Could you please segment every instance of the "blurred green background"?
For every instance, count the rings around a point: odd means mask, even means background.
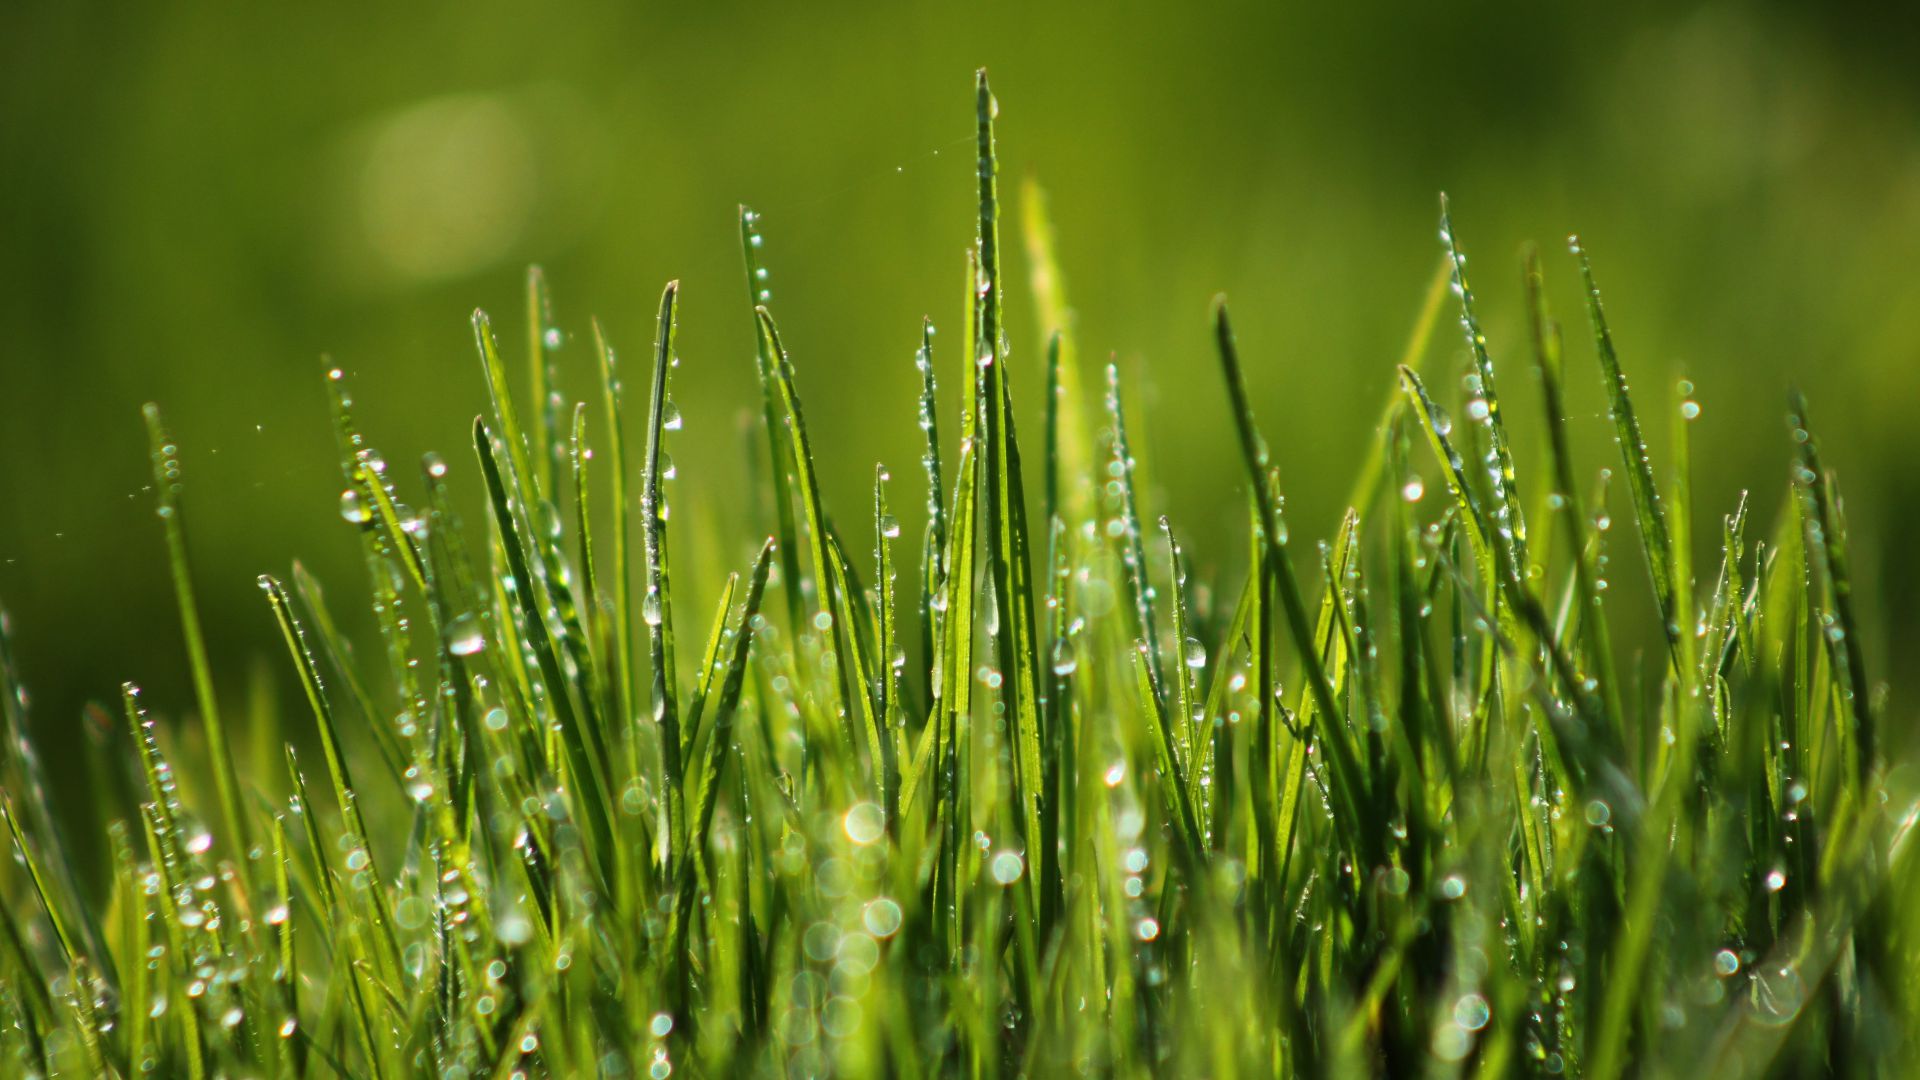
[[[1920,34],[1839,7],[1516,3],[1382,6],[1153,4],[629,5],[4,5],[0,22],[0,583],[42,732],[66,730],[82,705],[134,678],[163,713],[191,702],[137,408],[159,400],[184,449],[189,533],[214,655],[234,688],[260,660],[292,691],[255,574],[305,559],[347,609],[365,574],[347,524],[319,375],[323,352],[351,373],[369,437],[395,463],[440,448],[474,500],[469,424],[485,402],[466,317],[483,305],[518,356],[523,266],[545,265],[569,340],[560,355],[567,390],[590,389],[587,317],[598,314],[637,374],[664,281],[683,281],[677,493],[681,577],[710,583],[746,557],[740,413],[758,400],[733,212],[745,200],[766,214],[772,301],[796,360],[832,509],[859,522],[876,459],[894,466],[898,506],[920,506],[912,353],[922,314],[953,330],[972,225],[971,74],[986,64],[1002,104],[1000,145],[1008,195],[1030,173],[1049,188],[1083,352],[1142,373],[1155,485],[1147,508],[1171,512],[1201,567],[1239,558],[1237,468],[1204,319],[1215,291],[1231,294],[1262,420],[1285,471],[1296,534],[1327,534],[1437,258],[1436,192],[1450,192],[1520,439],[1539,429],[1519,300],[1518,249],[1538,240],[1569,340],[1572,426],[1590,470],[1614,460],[1564,236],[1577,229],[1593,249],[1624,361],[1655,413],[1682,371],[1699,383],[1697,510],[1709,524],[1750,486],[1769,524],[1785,478],[1784,388],[1804,384],[1849,500],[1862,598],[1876,680],[1912,645],[1920,385]],[[1007,230],[1016,387],[1035,405],[1039,344],[1016,232]],[[1647,591],[1630,532],[1614,530],[1623,604]],[[1433,371],[1460,359],[1450,314]],[[736,539],[714,547],[696,541],[708,523]]]

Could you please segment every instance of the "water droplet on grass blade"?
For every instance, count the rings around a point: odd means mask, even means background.
[[[465,613],[454,618],[447,627],[448,649],[452,655],[463,657],[475,655],[482,651],[485,645],[484,633],[479,619],[471,613]]]
[[[352,524],[367,524],[371,519],[373,514],[358,490],[350,488],[343,491],[339,500],[339,511],[342,518]]]
[[[1072,674],[1077,668],[1076,650],[1071,637],[1063,635],[1056,640],[1053,647],[1052,670],[1056,676],[1066,676]]]
[[[1004,886],[1011,885],[1021,877],[1024,870],[1024,863],[1020,854],[1012,851],[1002,851],[994,856],[990,864],[990,872],[995,881]]]

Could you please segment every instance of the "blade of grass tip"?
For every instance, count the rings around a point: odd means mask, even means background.
[[[1877,764],[1877,744],[1872,715],[1869,686],[1853,608],[1845,526],[1841,518],[1835,481],[1822,465],[1817,439],[1812,435],[1804,395],[1796,388],[1790,394],[1789,422],[1798,460],[1793,479],[1806,517],[1805,540],[1809,560],[1827,589],[1827,610],[1820,612],[1821,628],[1852,727],[1848,770],[1859,784],[1867,785]]]
[[[725,752],[731,744],[731,728],[743,687],[760,607],[774,552],[774,539],[769,537],[764,543],[752,569],[739,623],[733,635],[724,677],[704,742],[705,754],[699,759],[697,782],[693,788],[695,797],[691,812],[691,849],[696,852],[704,851],[707,845],[718,800],[720,774]],[[682,868],[682,925],[691,921],[691,870]]]
[[[857,709],[857,717],[847,718],[858,736],[864,736],[864,745],[879,803],[886,806],[893,797],[885,788],[893,772],[890,758],[890,742],[883,736],[883,716],[878,698],[873,614],[865,601],[866,594],[849,562],[836,532],[829,523],[827,546],[836,607],[834,639],[838,650],[845,650],[840,659],[850,697]]]
[[[978,238],[981,271],[982,375],[985,381],[988,494],[987,518],[1000,626],[998,662],[1015,727],[1017,796],[1024,812],[1022,829],[1034,872],[1027,877],[1037,906],[1051,915],[1057,890],[1056,854],[1042,835],[1043,793],[1040,720],[1037,708],[1039,674],[1025,497],[1000,317],[1001,293],[997,167],[993,123],[998,111],[983,68],[976,76],[979,213]]]
[[[780,421],[781,409],[778,385],[780,358],[773,352],[756,316],[756,366],[762,394],[762,416],[770,457],[770,476],[776,522],[776,540],[782,583],[786,592],[791,634],[799,635],[806,624],[801,586],[800,552],[792,497],[791,451]],[[766,285],[768,271],[759,258],[766,239],[761,229],[761,215],[743,205],[739,208],[741,240],[750,308],[756,309],[772,300]],[[930,323],[925,330],[926,337],[931,335]]]
[[[1692,550],[1691,466],[1691,426],[1699,411],[1697,402],[1692,401],[1693,383],[1683,379],[1677,383],[1671,416],[1677,421],[1673,424],[1672,466],[1668,507],[1671,531],[1674,618],[1681,629],[1678,639],[1680,665],[1673,678],[1680,691],[1681,715],[1675,729],[1677,738],[1690,738],[1694,734],[1700,710],[1705,706],[1697,658],[1700,643],[1696,636]]]
[[[932,350],[934,327],[930,319],[923,319],[921,342],[914,359],[922,380],[917,419],[926,441],[922,461],[927,481],[927,517],[921,575],[921,642],[924,661],[924,696],[930,711],[939,699],[934,653],[943,614],[934,603],[936,593],[943,587],[945,578],[946,519],[944,505],[944,485],[937,419],[936,385]]]
[[[424,557],[412,532],[407,528],[400,509],[381,474],[367,461],[356,464],[354,480],[372,505],[374,519],[386,535],[388,549],[397,555],[397,560],[421,595],[428,595],[431,587]]]
[[[514,591],[522,610],[530,650],[539,668],[565,752],[569,775],[576,788],[570,801],[579,818],[586,823],[592,864],[602,883],[607,883],[612,832],[601,763],[588,752],[586,740],[572,705],[569,681],[565,678],[546,617],[535,596],[525,548],[509,504],[509,498],[494,449],[493,437],[482,419],[475,418],[475,443],[510,574],[516,582],[529,583]]]
[[[632,613],[633,609],[629,555],[630,509],[626,498],[627,462],[621,404],[622,385],[618,372],[616,355],[597,319],[593,325],[606,421],[605,449],[610,462],[609,483],[614,519],[611,527],[614,667],[617,677],[620,729],[624,735],[637,720]]]
[[[1118,474],[1121,517],[1124,527],[1121,537],[1121,555],[1141,641],[1145,643],[1147,668],[1154,699],[1164,713],[1166,694],[1161,642],[1155,618],[1154,591],[1150,581],[1141,534],[1133,477],[1135,464],[1127,439],[1120,380],[1116,364],[1107,365],[1107,405],[1112,434],[1112,458],[1108,467],[1109,474]]]
[[[541,504],[542,490],[536,487],[537,479],[509,384],[508,373],[499,352],[489,318],[483,310],[475,309],[470,319],[489,391],[490,401],[500,426],[501,440],[506,446],[516,499],[529,521],[533,520]]]
[[[158,514],[165,527],[170,566],[199,711],[203,723],[224,825],[231,840],[228,850],[243,855],[251,849],[250,833],[241,806],[240,786],[233,758],[232,747],[221,720],[192,581],[180,508],[181,476],[177,446],[165,431],[158,406],[149,402],[143,409],[151,448],[156,492],[159,500]]]
[[[1612,643],[1588,547],[1588,518],[1573,472],[1574,467],[1566,429],[1566,410],[1562,395],[1562,364],[1558,325],[1551,320],[1546,309],[1543,277],[1536,250],[1529,249],[1525,256],[1525,275],[1531,326],[1543,399],[1553,477],[1548,504],[1560,513],[1580,611],[1578,631],[1585,643],[1585,655],[1597,678],[1602,705],[1615,741],[1624,738],[1625,715],[1614,665]]]
[[[346,640],[339,632],[326,602],[324,589],[298,559],[291,566],[295,591],[311,616],[322,654],[346,684],[348,693],[366,721],[382,759],[395,783],[399,783],[405,769],[407,757],[391,724],[383,722],[380,711],[355,668]]]
[[[688,739],[689,750],[701,743],[712,714],[705,708],[711,699],[714,685],[725,669],[721,652],[730,633],[729,623],[739,582],[738,572],[729,574],[723,585],[702,658],[691,706],[688,710],[686,726],[695,729]],[[689,849],[697,856],[701,851],[697,844]]]
[[[674,352],[678,282],[674,280],[664,289],[659,310],[640,506],[646,585],[641,607],[643,623],[647,624],[652,672],[652,714],[660,739],[662,766],[662,797],[666,800],[668,829],[663,869],[670,869],[683,854],[685,842],[682,763],[684,750],[679,720],[673,643],[665,500],[662,484],[664,434],[669,401],[671,372],[677,361]]]
[[[1169,554],[1169,580],[1171,592],[1171,634],[1178,650],[1169,720],[1176,734],[1174,744],[1183,759],[1183,771],[1189,786],[1188,797],[1191,804],[1198,809],[1202,799],[1200,759],[1195,740],[1196,714],[1194,709],[1195,669],[1205,667],[1205,649],[1197,638],[1190,636],[1185,588],[1186,571],[1180,547],[1172,531],[1169,519],[1164,514],[1157,520]],[[1205,820],[1196,808],[1196,822]]]
[[[1379,845],[1378,831],[1365,827],[1360,812],[1363,777],[1347,736],[1348,726],[1314,642],[1275,497],[1267,486],[1267,451],[1255,424],[1224,299],[1217,298],[1214,305],[1215,336],[1236,427],[1281,605],[1315,704],[1316,718],[1332,770],[1335,804],[1363,845],[1364,865],[1381,866],[1381,859],[1371,857],[1371,849]],[[1274,707],[1272,701],[1262,701],[1262,710]]]
[[[554,324],[550,293],[543,270],[539,265],[529,265],[526,272],[529,402],[536,418],[533,434],[534,481],[541,492],[554,492],[554,473],[560,445],[560,396],[554,391],[555,373],[553,355],[563,344],[563,335]]]
[[[1512,555],[1509,571],[1524,581],[1528,568],[1525,523],[1515,488],[1515,470],[1496,390],[1493,366],[1473,303],[1473,296],[1466,274],[1466,258],[1460,251],[1452,226],[1448,201],[1442,194],[1440,235],[1451,264],[1451,286],[1460,303],[1462,328],[1476,368],[1468,386],[1474,394],[1467,407],[1470,417],[1486,426],[1491,446],[1487,472],[1493,495],[1492,522]]]
[[[594,457],[586,435],[587,403],[576,403],[568,440],[568,458],[572,480],[580,575],[579,595],[582,601],[580,612],[584,626],[581,643],[588,662],[584,680],[591,688],[596,701],[604,704],[607,689],[606,622],[598,597],[599,572],[596,559],[587,463]]]
[[[794,368],[769,311],[763,306],[756,309],[763,345],[772,359],[774,378],[785,420],[784,427],[792,453],[791,466],[808,534],[807,543],[816,592],[815,626],[831,633],[838,646],[839,672],[829,683],[831,690],[830,715],[838,717],[850,745],[855,741],[851,702],[860,691],[860,681],[849,674],[853,650],[847,646],[851,629],[835,590],[833,568],[828,549],[828,524],[819,494],[817,476],[801,403],[794,381]],[[880,762],[872,762],[877,783]]]
[[[905,659],[898,637],[895,605],[893,544],[901,532],[899,521],[889,511],[885,488],[891,477],[884,465],[876,465],[874,490],[876,547],[875,616],[879,655],[876,665],[875,694],[887,757],[884,790],[887,796],[886,819],[889,829],[897,828],[901,762],[908,756],[903,710],[900,700]]]
[[[976,410],[969,404],[963,409],[952,516],[946,558],[947,572],[935,605],[945,610],[939,656],[941,746],[936,751],[934,799],[944,812],[946,833],[942,841],[934,907],[944,936],[943,944],[949,964],[959,963],[963,912],[958,896],[959,872],[971,818],[971,801],[966,785],[969,768],[965,730],[972,718],[975,567],[975,522],[980,472],[974,445]],[[963,363],[972,364],[971,354],[963,351]],[[969,298],[976,296],[970,284]]]
[[[1569,238],[1569,248],[1579,261],[1597,353],[1609,399],[1617,446],[1621,453],[1647,563],[1670,654],[1677,665],[1679,660],[1678,643],[1681,629],[1675,617],[1671,541],[1649,454],[1631,400],[1627,380],[1621,368],[1592,272],[1588,250],[1576,235]]]

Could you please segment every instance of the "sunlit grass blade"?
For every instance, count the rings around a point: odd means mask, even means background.
[[[1466,261],[1457,244],[1446,197],[1442,195],[1440,233],[1451,264],[1451,286],[1461,305],[1461,324],[1475,366],[1468,385],[1473,395],[1466,405],[1470,419],[1485,425],[1490,447],[1487,470],[1494,505],[1489,510],[1493,524],[1505,546],[1511,547],[1511,561],[1507,564],[1508,572],[1524,579],[1527,572],[1526,526],[1514,485],[1515,473],[1504,420],[1496,390],[1494,372],[1485,335],[1481,330],[1465,268]]]
[[[1596,349],[1610,403],[1610,413],[1615,426],[1615,440],[1621,456],[1658,608],[1664,623],[1670,651],[1678,663],[1678,640],[1683,628],[1676,622],[1674,590],[1679,587],[1672,577],[1672,549],[1666,517],[1654,475],[1651,458],[1634,409],[1625,374],[1621,368],[1592,272],[1589,252],[1577,236],[1570,238],[1570,247],[1579,260]]]
[[[230,851],[245,853],[251,846],[250,831],[241,804],[240,785],[234,763],[232,746],[220,718],[210,659],[207,654],[188,558],[180,507],[181,475],[177,447],[164,429],[158,406],[150,403],[143,407],[152,454],[155,484],[160,504],[158,512],[164,524],[172,576],[197,702],[205,732]]]
[[[1794,474],[1795,490],[1802,503],[1809,563],[1825,587],[1825,601],[1820,616],[1822,637],[1826,641],[1851,729],[1847,746],[1848,772],[1865,784],[1877,766],[1878,747],[1853,601],[1846,530],[1840,516],[1835,480],[1822,466],[1817,439],[1811,433],[1804,396],[1796,389],[1790,397],[1789,422],[1798,459]]]
[[[1331,681],[1315,647],[1275,498],[1267,484],[1267,451],[1256,427],[1240,366],[1238,353],[1224,301],[1216,301],[1214,309],[1215,336],[1242,453],[1281,606],[1316,708],[1315,718],[1333,773],[1333,791],[1338,815],[1366,849],[1378,842],[1363,825],[1360,811],[1362,778],[1349,740],[1346,714],[1336,700]],[[1271,708],[1271,702],[1262,702],[1262,708]]]
[[[799,634],[805,624],[799,545],[791,491],[794,480],[791,436],[781,421],[783,410],[780,385],[782,359],[762,330],[758,309],[772,300],[766,285],[768,271],[760,256],[765,243],[760,214],[743,205],[739,207],[739,230],[750,307],[755,310],[756,369],[761,391],[761,416],[770,456],[769,473],[781,583],[787,595],[790,632]]]
[[[636,720],[632,586],[629,554],[630,512],[627,497],[627,459],[621,401],[622,387],[615,353],[596,320],[593,329],[606,425],[605,452],[610,465],[607,471],[613,523],[608,531],[611,549],[611,589],[613,601],[613,628],[612,632],[613,668],[617,675],[618,718],[617,729],[625,734]]]
[[[666,806],[662,869],[670,871],[676,860],[685,856],[685,838],[683,756],[686,750],[681,731],[676,680],[666,522],[667,510],[663,486],[664,441],[672,368],[677,362],[674,351],[678,281],[667,284],[660,301],[650,398],[650,407],[640,503],[646,583],[641,606],[642,620],[647,626],[652,671],[651,714],[659,740],[662,771],[660,795]]]
[[[538,603],[526,552],[509,503],[509,497],[494,449],[494,440],[484,422],[476,419],[474,437],[497,528],[513,580],[526,584],[515,590],[533,654],[546,689],[546,699],[565,750],[569,780],[573,786],[571,803],[586,825],[597,873],[607,881],[612,837],[604,778],[601,774],[604,764],[588,753],[588,744],[571,700],[569,680],[565,678],[545,612]]]

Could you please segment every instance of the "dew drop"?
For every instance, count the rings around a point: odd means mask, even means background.
[[[1024,870],[1024,863],[1020,854],[1012,851],[1002,851],[994,856],[990,864],[990,872],[995,881],[1004,886],[1011,885],[1021,877]]]
[[[1055,675],[1064,677],[1072,674],[1077,669],[1077,660],[1075,647],[1070,636],[1064,635],[1055,640],[1053,649],[1052,670]]]
[[[371,511],[356,489],[349,488],[342,492],[339,502],[340,516],[351,524],[364,524],[370,521],[372,516]]]
[[[448,650],[453,655],[463,657],[471,656],[481,652],[485,645],[485,639],[480,621],[470,612],[455,617],[447,626]]]

